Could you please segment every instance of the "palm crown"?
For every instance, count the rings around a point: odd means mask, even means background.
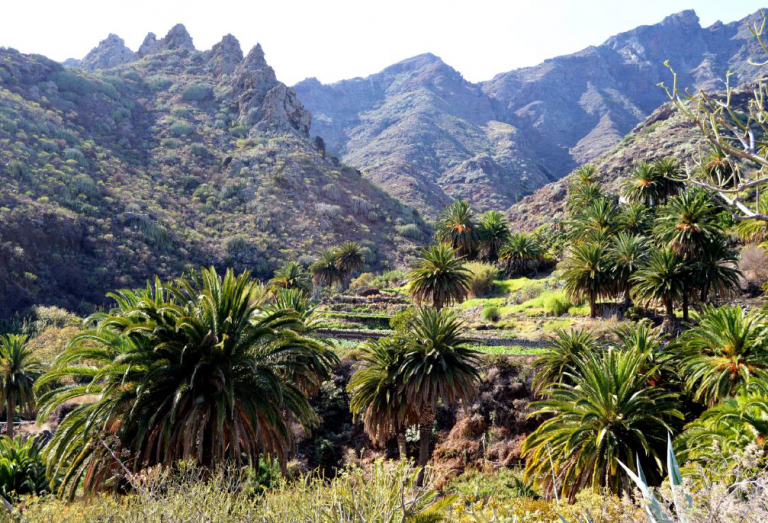
[[[419,262],[418,266],[409,273],[409,293],[417,304],[431,303],[433,307],[441,308],[454,302],[460,302],[467,298],[469,287],[470,271],[464,267],[462,258],[458,256],[453,248],[445,244],[436,244],[422,250],[422,258]]]

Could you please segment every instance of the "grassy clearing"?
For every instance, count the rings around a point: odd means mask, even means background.
[[[533,348],[514,345],[508,346],[504,345],[500,346],[478,345],[472,345],[472,348],[484,354],[495,355],[533,356],[538,356],[544,353],[546,349],[540,348]]]

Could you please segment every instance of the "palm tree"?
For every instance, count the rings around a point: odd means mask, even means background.
[[[566,201],[566,207],[572,217],[577,215],[580,211],[593,203],[606,197],[600,186],[594,182],[589,182],[585,183],[573,183],[569,186],[568,193],[568,197]]]
[[[36,382],[38,390],[68,377],[74,385],[61,385],[40,396],[39,419],[44,420],[61,404],[81,397],[82,403],[65,417],[46,448],[49,477],[62,478],[60,493],[74,494],[81,482],[87,493],[111,485],[124,488],[125,481],[113,482],[114,476],[128,476],[114,457],[119,455],[132,474],[155,464],[167,467],[179,460],[191,460],[206,468],[223,460],[240,461],[244,455],[253,463],[262,452],[284,458],[291,445],[290,419],[307,426],[317,420],[304,392],[306,384],[318,384],[329,376],[331,367],[338,359],[326,345],[297,334],[299,319],[289,311],[272,312],[255,306],[250,296],[255,282],[247,272],[237,277],[230,269],[222,279],[212,267],[165,285],[158,280],[142,292],[123,291],[111,295],[118,303],[117,309],[93,316],[94,327],[74,337],[49,371]]]
[[[606,487],[616,494],[630,491],[634,486],[621,470],[617,462],[634,463],[636,455],[651,483],[659,482],[661,472],[659,451],[665,447],[671,419],[682,419],[675,394],[647,386],[648,379],[656,369],[644,369],[645,355],[635,352],[608,349],[607,351],[586,352],[575,360],[573,370],[567,373],[570,383],[560,383],[545,391],[547,399],[533,403],[534,415],[543,415],[547,418],[523,443],[522,450],[526,458],[526,477],[533,477],[538,484],[551,491],[560,490],[563,496],[572,499],[579,490],[588,485],[595,489]]]
[[[652,167],[654,171],[658,176],[661,184],[661,197],[666,205],[669,197],[677,195],[684,186],[682,179],[682,168],[677,160],[669,157],[665,157],[654,162]]]
[[[295,289],[302,292],[309,293],[311,290],[311,281],[301,265],[295,262],[286,262],[279,270],[275,272],[274,277],[269,281],[270,286],[273,290],[282,289]]]
[[[498,254],[501,248],[506,242],[510,236],[510,232],[507,219],[503,214],[497,211],[487,211],[481,218],[478,235],[480,248],[483,255],[487,260],[495,263],[498,259]]]
[[[578,167],[573,171],[572,175],[575,179],[576,183],[583,185],[597,182],[597,174],[596,167],[590,164],[586,164]]]
[[[510,236],[499,252],[499,260],[503,264],[505,272],[510,276],[518,276],[537,268],[543,257],[542,249],[538,241],[531,234],[521,233],[515,233]]]
[[[474,214],[468,203],[464,200],[456,200],[443,211],[436,226],[435,236],[439,242],[446,243],[451,246],[461,255],[469,258],[474,256],[478,243],[478,234],[474,222]]]
[[[585,329],[565,331],[559,328],[549,340],[549,344],[545,352],[537,359],[535,364],[536,372],[534,382],[534,393],[539,394],[545,389],[562,382],[567,373],[572,367],[577,357],[587,352],[599,351],[600,347],[597,337]]]
[[[590,317],[594,319],[597,315],[597,297],[609,293],[612,283],[612,277],[606,247],[599,243],[590,242],[575,245],[564,261],[565,269],[563,275],[566,293],[573,299],[587,299],[590,307]]]
[[[612,243],[608,250],[608,256],[614,272],[614,279],[616,286],[616,291],[624,295],[624,305],[627,309],[632,306],[630,292],[632,285],[631,278],[636,272],[641,265],[643,265],[648,257],[648,246],[647,241],[644,237],[638,236],[631,236],[624,233],[620,233],[614,238]]]
[[[365,265],[365,257],[359,244],[353,241],[349,241],[344,243],[336,249],[336,264],[338,269],[342,272],[345,281],[352,272],[362,270]]]
[[[469,284],[471,273],[463,264],[463,260],[451,246],[441,243],[432,245],[421,251],[421,259],[417,267],[409,272],[409,292],[412,299],[419,305],[428,302],[435,308],[440,309],[454,302],[461,302],[465,300],[469,291]]]
[[[327,248],[321,252],[317,260],[310,265],[309,269],[312,275],[312,279],[315,284],[322,284],[331,287],[337,284],[343,284],[345,280],[345,273],[339,268],[337,251],[331,248]]]
[[[652,251],[645,263],[640,267],[630,279],[633,284],[632,291],[633,297],[641,302],[646,306],[651,303],[661,303],[664,307],[667,319],[670,328],[675,319],[674,310],[674,305],[685,293],[688,271],[682,259],[671,249],[661,249]]]
[[[30,413],[35,409],[35,396],[33,390],[33,384],[43,372],[40,364],[35,358],[33,351],[27,345],[27,337],[23,335],[8,334],[0,337],[0,377],[2,384],[0,403],[5,405],[7,425],[6,435],[13,440],[14,434],[14,417],[17,405],[20,411]]]
[[[418,481],[419,485],[423,479],[423,471],[430,458],[431,437],[436,409],[439,401],[446,406],[454,406],[460,402],[466,403],[476,395],[476,384],[480,377],[479,370],[479,353],[468,347],[464,334],[464,327],[456,312],[445,311],[429,308],[420,308],[408,331],[409,347],[401,368],[402,389],[406,403],[419,414],[420,446],[418,465],[423,468]]]
[[[701,290],[700,297],[701,302],[707,302],[710,296],[714,295],[721,298],[729,296],[738,288],[741,273],[738,267],[738,259],[735,251],[729,247],[723,237],[717,237],[706,245],[700,257],[691,263],[692,279],[696,287]]]
[[[596,241],[614,233],[617,228],[618,222],[618,212],[614,202],[605,198],[601,198],[591,203],[581,210],[575,217],[571,224],[571,236],[574,241]]]
[[[695,190],[689,190],[675,197],[665,206],[660,209],[654,228],[654,232],[659,239],[671,248],[679,255],[687,259],[694,259],[701,255],[706,245],[720,235],[721,231],[717,223],[717,209],[710,196],[703,191]]]
[[[686,461],[700,459],[706,462],[734,454],[742,455],[749,446],[755,446],[765,452],[768,441],[768,382],[760,379],[754,379],[746,384],[735,396],[722,399],[718,404],[708,409],[697,419],[687,426],[681,437],[683,450],[679,456]]]
[[[407,350],[407,342],[401,337],[388,337],[380,340],[370,341],[361,347],[360,365],[350,379],[347,389],[350,394],[350,408],[354,416],[362,416],[366,434],[378,445],[385,445],[393,434],[397,437],[400,459],[407,459],[405,433],[407,427],[418,422],[418,412],[406,400],[402,393],[403,387],[401,371]]]
[[[652,224],[653,218],[649,208],[643,204],[625,204],[621,209],[618,219],[619,229],[629,235],[647,235]]]
[[[660,173],[649,164],[645,162],[640,162],[632,172],[630,178],[625,181],[622,187],[622,195],[628,202],[642,204],[648,206],[653,206],[658,204],[662,199],[665,192],[664,181]]]
[[[674,348],[679,360],[679,370],[694,398],[702,401],[711,406],[720,400],[733,395],[746,383],[754,378],[767,379],[768,351],[765,347],[766,322],[768,318],[762,313],[757,311],[747,312],[737,306],[724,306],[717,308],[705,304],[696,316],[698,324],[682,334]]]

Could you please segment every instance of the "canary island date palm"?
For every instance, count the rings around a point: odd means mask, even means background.
[[[481,218],[478,234],[480,250],[484,258],[491,262],[496,262],[501,248],[506,243],[510,236],[508,221],[504,215],[497,211],[487,211]]]
[[[474,213],[468,203],[464,200],[456,200],[442,212],[436,225],[435,236],[439,242],[446,243],[454,248],[462,256],[470,258],[474,256],[478,245],[479,237],[474,218]]]
[[[438,309],[456,302],[462,302],[467,298],[471,273],[468,269],[464,267],[463,260],[451,246],[439,242],[421,250],[421,258],[416,268],[410,271],[408,276],[410,297],[418,304],[429,304]]]
[[[597,337],[585,329],[572,329],[568,331],[559,328],[549,339],[548,345],[544,353],[536,359],[535,368],[534,390],[538,395],[544,390],[563,381],[567,372],[573,365],[577,357],[585,353],[601,350]]]
[[[400,459],[407,459],[405,434],[406,428],[418,422],[418,414],[403,393],[403,385],[401,372],[408,346],[407,341],[401,337],[394,336],[368,342],[362,346],[358,368],[350,379],[347,389],[350,394],[350,408],[354,416],[362,418],[365,432],[376,445],[385,445],[393,435],[397,437]]]
[[[632,171],[630,177],[626,180],[622,186],[622,195],[624,199],[631,203],[653,206],[661,203],[665,190],[665,183],[663,178],[657,170],[650,164],[645,162],[640,162]]]
[[[618,219],[619,215],[615,203],[607,198],[602,198],[592,202],[578,212],[575,216],[570,225],[570,235],[572,240],[577,242],[584,241],[600,241],[615,233],[618,228]]]
[[[606,197],[601,187],[596,182],[581,183],[577,182],[572,182],[568,189],[568,195],[566,201],[566,209],[571,217],[576,216],[580,211],[593,203]]]
[[[335,251],[337,268],[341,271],[345,281],[353,271],[359,271],[363,269],[365,265],[365,257],[359,243],[352,241],[348,241],[337,247]]]
[[[606,487],[616,494],[631,491],[632,484],[617,462],[634,463],[637,456],[651,484],[661,480],[660,454],[665,447],[671,420],[683,418],[675,394],[646,386],[655,369],[644,369],[645,356],[637,352],[612,349],[604,351],[586,352],[575,360],[567,383],[556,384],[545,392],[547,399],[532,403],[532,416],[544,416],[545,420],[523,443],[522,450],[526,460],[526,475],[547,491],[559,491],[563,497],[573,499],[578,491],[585,487],[597,488]]]
[[[724,237],[720,236],[705,245],[702,253],[691,264],[691,278],[693,286],[700,290],[700,302],[708,302],[712,296],[723,298],[730,296],[739,288],[741,273],[738,267],[738,260],[735,250],[728,246]]]
[[[475,396],[477,383],[480,377],[479,364],[479,354],[468,346],[463,323],[459,320],[457,312],[426,308],[420,308],[410,326],[408,334],[409,345],[401,369],[402,390],[405,403],[418,414],[420,437],[420,444],[418,464],[422,469],[419,479],[419,484],[423,478],[423,471],[430,458],[431,439],[436,409],[439,403],[448,407],[454,407],[461,402],[465,404]]]
[[[326,379],[336,358],[327,346],[297,334],[299,319],[292,311],[266,311],[252,304],[251,291],[256,282],[246,273],[236,277],[230,269],[222,279],[213,269],[205,269],[168,284],[158,282],[141,292],[123,291],[112,295],[119,306],[112,311],[93,317],[94,327],[74,337],[49,371],[36,382],[39,389],[53,387],[40,397],[39,419],[44,420],[60,405],[79,398],[79,405],[65,417],[45,450],[50,478],[61,479],[60,493],[74,495],[81,483],[86,492],[109,487],[126,487],[134,473],[153,465],[169,466],[179,460],[190,460],[207,469],[221,460],[256,462],[263,452],[282,458],[291,447],[290,420],[295,420],[308,427],[317,420],[301,385]]]
[[[695,189],[686,191],[671,199],[668,204],[660,208],[654,227],[654,233],[660,241],[672,248],[677,254],[687,259],[694,259],[703,252],[707,244],[723,233],[717,222],[717,208],[709,195],[705,191]]]
[[[768,349],[766,337],[768,319],[762,312],[754,311],[748,312],[737,306],[724,306],[716,308],[705,304],[699,313],[694,315],[697,325],[683,333],[674,347],[679,360],[679,371],[694,398],[711,406],[723,399],[733,395],[748,382],[755,378],[768,379]]]
[[[270,287],[274,290],[281,289],[295,289],[302,292],[309,293],[311,290],[311,280],[301,265],[295,262],[286,262],[280,269],[275,272],[274,276],[269,282]]]
[[[577,184],[581,184],[583,185],[597,182],[597,171],[596,167],[590,164],[586,164],[578,167],[572,172],[572,176]]]
[[[670,157],[665,157],[655,161],[652,165],[653,169],[659,177],[661,184],[661,196],[664,203],[668,202],[669,197],[678,195],[685,185],[683,181],[683,169],[679,162],[674,158]]]
[[[544,254],[540,244],[533,235],[525,233],[516,233],[511,235],[501,248],[499,252],[499,260],[503,266],[506,274],[510,276],[519,276],[537,268],[542,260]]]
[[[632,286],[631,278],[644,263],[648,257],[648,242],[644,237],[629,235],[625,233],[621,233],[614,237],[608,251],[608,256],[613,272],[613,278],[615,286],[615,292],[623,297],[625,307],[632,307],[630,290]]]
[[[587,299],[590,309],[590,317],[594,319],[597,315],[597,300],[601,295],[609,295],[613,284],[611,267],[606,248],[602,243],[589,242],[578,244],[571,249],[565,260],[563,278],[565,282],[565,290],[570,297],[578,300]]]
[[[742,455],[748,447],[754,446],[765,452],[768,448],[768,382],[761,379],[754,379],[748,383],[733,397],[726,398],[706,411],[697,419],[687,426],[681,436],[682,450],[680,457],[685,460],[701,460],[705,462],[731,455]]]
[[[670,326],[675,319],[674,308],[675,302],[681,299],[686,290],[686,281],[689,272],[683,260],[671,249],[657,249],[652,251],[645,262],[630,279],[633,284],[631,292],[633,298],[646,306],[650,304],[660,304],[664,307],[666,318]]]
[[[16,408],[27,414],[33,412],[35,405],[34,383],[42,373],[42,367],[29,346],[25,335],[9,334],[0,337],[0,377],[2,384],[0,401],[5,407],[7,426],[6,433],[11,440],[14,436],[14,419]]]
[[[621,207],[618,218],[618,230],[627,234],[636,236],[645,235],[649,233],[653,223],[653,216],[650,208],[642,204],[635,204],[629,203]]]
[[[344,283],[346,276],[343,270],[339,268],[339,260],[337,250],[332,248],[327,248],[320,253],[316,261],[311,264],[309,268],[314,283],[320,285],[325,285],[332,288],[335,285]]]

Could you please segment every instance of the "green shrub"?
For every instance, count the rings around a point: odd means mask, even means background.
[[[407,224],[403,225],[399,225],[395,226],[395,230],[400,236],[418,241],[422,239],[422,234],[420,228],[415,224]]]
[[[484,308],[482,312],[482,316],[483,320],[494,323],[498,321],[501,317],[499,307],[492,305]]]
[[[169,127],[169,131],[173,136],[178,137],[186,136],[192,133],[194,129],[193,126],[188,123],[180,121],[176,121]]]
[[[375,276],[371,284],[374,286],[381,288],[393,288],[398,287],[404,283],[407,279],[407,272],[400,269],[395,269],[393,270],[387,271],[382,274]]]
[[[408,308],[392,316],[390,320],[390,326],[397,334],[406,334],[414,320],[416,315],[416,310],[413,308]]]
[[[491,264],[479,262],[468,262],[465,266],[471,273],[469,284],[470,293],[476,298],[486,295],[491,289],[494,282],[499,276],[499,271],[497,267]]]
[[[147,78],[147,84],[150,88],[150,89],[158,91],[168,89],[174,82],[168,77],[164,75],[155,75]]]
[[[3,435],[0,439],[0,495],[10,503],[15,503],[21,496],[30,495],[41,495],[50,491],[45,472],[45,464],[40,453],[40,445],[36,444],[35,438],[29,437],[24,441],[20,439],[13,440]]]
[[[204,101],[213,98],[213,89],[210,85],[202,84],[194,84],[185,88],[182,93],[182,99],[185,101]]]
[[[560,291],[561,292],[553,292],[545,294],[543,301],[543,306],[544,310],[547,315],[560,316],[568,312],[569,309],[574,305],[572,301],[568,299],[564,292]]]

